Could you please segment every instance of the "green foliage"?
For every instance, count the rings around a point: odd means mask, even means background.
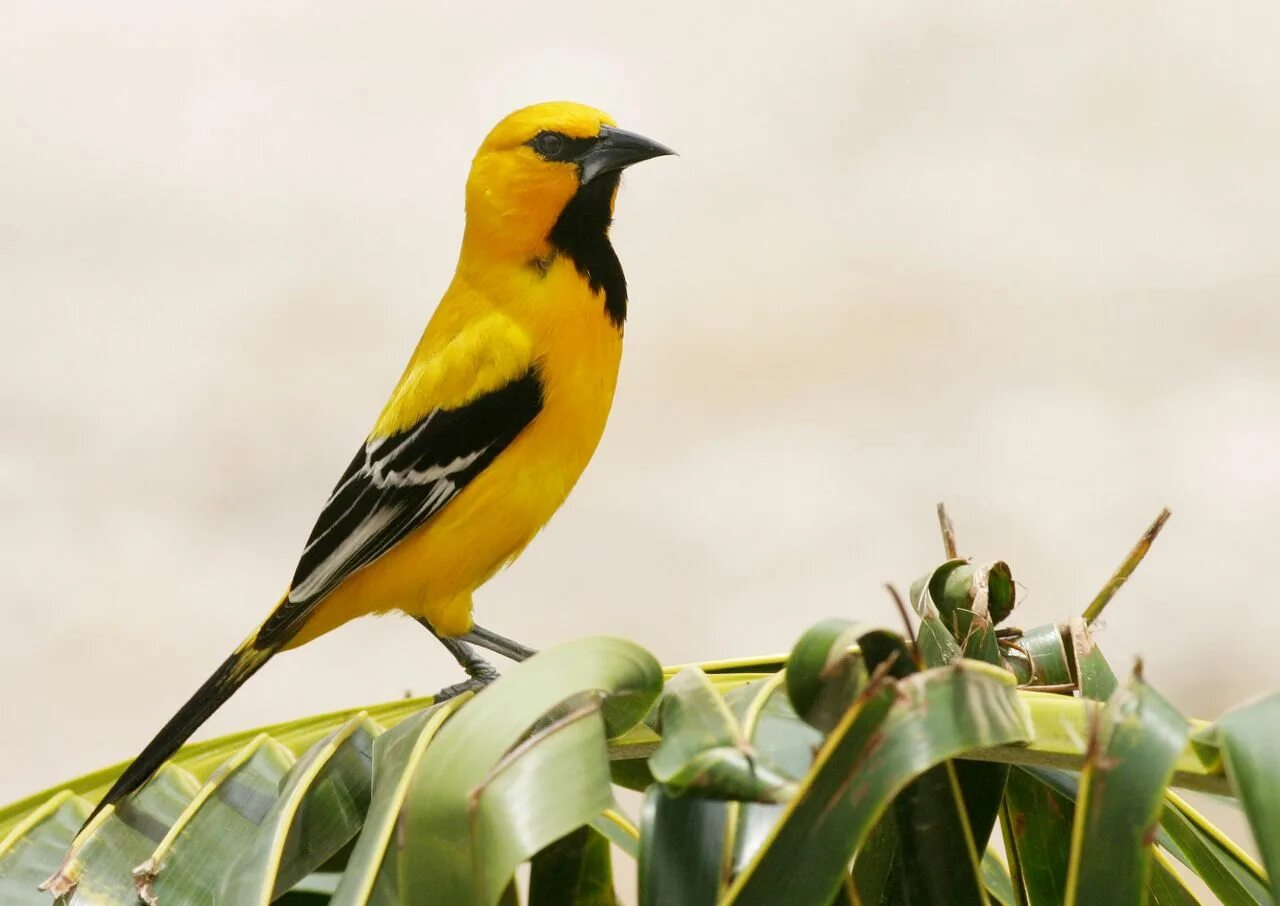
[[[919,620],[903,635],[834,617],[806,631],[788,655],[663,670],[643,648],[615,638],[584,639],[546,650],[479,694],[438,704],[418,699],[311,718],[187,747],[130,800],[75,836],[91,805],[124,766],[111,767],[0,809],[0,903],[49,903],[35,886],[56,872],[68,903],[123,904],[474,904],[697,906],[786,903],[790,906],[945,904],[1125,904],[1199,902],[1183,878],[1195,874],[1227,906],[1276,902],[1268,872],[1172,790],[1177,787],[1213,792],[1241,804],[1271,878],[1280,868],[1280,696],[1262,699],[1209,724],[1184,718],[1137,672],[1118,681],[1081,618],[1024,632],[1002,628],[1016,604],[1011,569],[1001,561],[976,565],[954,556],[916,581],[908,599]],[[1150,545],[1152,530],[1088,610],[1095,617]],[[614,783],[645,791],[641,813],[629,817],[614,800]],[[634,859],[637,891],[621,891],[614,866]],[[530,863],[527,884],[517,883],[517,868]]]

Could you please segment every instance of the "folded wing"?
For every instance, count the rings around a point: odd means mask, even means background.
[[[324,507],[309,538],[292,581],[289,594],[259,630],[254,647],[273,648],[286,644],[318,604],[349,576],[378,559],[446,506],[474,478],[482,472],[542,410],[543,389],[535,366],[521,376],[458,407],[433,409],[411,426],[388,436],[370,438],[359,450]]]

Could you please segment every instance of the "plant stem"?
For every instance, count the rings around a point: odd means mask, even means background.
[[[954,528],[944,503],[940,502],[937,505],[937,513],[947,560],[958,558],[957,546]]]
[[[1084,611],[1083,617],[1087,624],[1094,622],[1122,585],[1126,582],[1143,559],[1166,522],[1171,515],[1171,511],[1166,506],[1144,533],[1126,558]]]
[[[912,625],[907,607],[901,594],[892,583],[885,583],[885,587],[893,601],[899,613],[907,637],[914,649],[917,641],[915,631]]]

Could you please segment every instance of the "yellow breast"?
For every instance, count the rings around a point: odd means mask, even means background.
[[[325,600],[290,647],[297,646],[359,615],[396,609],[426,617],[444,635],[464,634],[471,627],[471,592],[521,552],[566,499],[598,445],[612,404],[622,348],[621,332],[604,313],[602,294],[592,291],[567,258],[556,258],[543,269],[531,266],[501,275],[491,269],[472,276],[462,268],[423,337],[414,361],[429,362],[440,359],[432,352],[466,327],[459,319],[501,311],[503,330],[517,329],[522,335],[507,348],[518,350],[523,345],[538,370],[544,390],[540,413],[496,459],[425,525],[378,560],[353,575]],[[394,429],[411,420],[413,404],[393,401],[379,421],[380,428]],[[477,374],[502,372],[502,362],[472,362]],[[411,366],[401,383],[416,379]]]

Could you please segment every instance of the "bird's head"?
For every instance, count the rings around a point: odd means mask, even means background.
[[[551,247],[551,234],[571,201],[598,208],[606,229],[622,168],[673,151],[643,136],[617,127],[613,119],[600,110],[570,102],[550,102],[527,107],[510,114],[491,131],[476,154],[467,184],[467,242],[493,254],[533,259],[545,255]]]

